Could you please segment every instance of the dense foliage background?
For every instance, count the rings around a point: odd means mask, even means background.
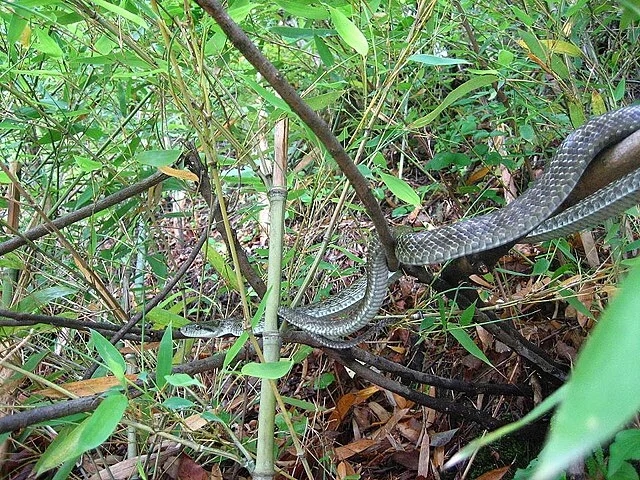
[[[268,245],[266,211],[276,121],[288,117],[288,200],[283,303],[299,291],[317,253],[324,259],[305,298],[309,302],[341,289],[361,267],[369,223],[330,155],[230,43],[215,22],[196,4],[174,1],[20,0],[0,4],[1,105],[3,241],[43,223],[52,234],[3,251],[2,309],[27,314],[44,314],[91,323],[124,324],[162,289],[188,257],[201,233],[212,229],[208,207],[181,152],[199,150],[243,249],[259,277],[266,277]],[[394,225],[434,226],[501,206],[525,189],[567,133],[593,116],[635,101],[640,95],[639,8],[635,2],[585,1],[450,2],[277,0],[273,2],[239,0],[225,7],[255,43],[330,126],[367,179]],[[314,465],[330,478],[344,478],[357,470],[365,478],[415,478],[416,473],[434,475],[455,450],[482,431],[471,423],[421,408],[349,377],[343,367],[306,346],[295,353],[296,367],[281,390],[289,399],[295,429]],[[483,296],[503,319],[516,319],[523,335],[545,348],[552,359],[570,364],[638,243],[634,210],[626,220],[611,222],[595,235],[599,249],[585,257],[582,241],[559,241],[511,255],[477,284]],[[124,460],[128,441],[150,457],[129,456],[149,478],[178,478],[171,468],[179,446],[187,446],[194,467],[232,474],[219,451],[255,450],[253,411],[240,413],[256,396],[252,381],[228,372],[195,384],[180,377],[146,391],[139,403],[112,401],[111,412],[126,410],[127,428],[82,447],[100,447],[77,467],[73,455],[56,457],[52,464],[67,462],[57,475],[78,478]],[[459,330],[457,305],[405,279],[393,293],[388,310],[402,319],[390,339],[397,362],[409,363],[413,344],[425,345],[423,370],[469,381],[540,381],[517,357],[471,325],[453,338],[446,333]],[[84,378],[95,356],[114,374],[119,354],[81,330],[3,322],[3,404],[37,406],[50,402],[37,390]],[[240,285],[219,236],[212,233],[206,251],[145,319],[156,329],[238,312]],[[25,428],[5,444],[13,453],[2,473],[8,478],[23,478],[61,430],[76,419]],[[512,447],[497,446],[472,472],[504,475],[512,462],[523,468],[537,455],[541,438],[530,437]],[[160,168],[170,178],[55,232],[51,222],[150,177]],[[517,419],[533,408],[532,398],[496,398],[488,402],[472,396],[454,400],[480,405],[498,419]],[[281,470],[302,479],[286,426],[278,416],[277,456]],[[173,362],[166,354],[127,345],[139,372],[166,369]],[[591,457],[588,474],[613,476],[606,450]],[[200,354],[199,342],[180,343],[173,365]],[[194,415],[212,402],[215,408],[207,427],[189,424]],[[324,408],[355,410],[330,428]],[[246,291],[253,309],[264,292]],[[632,355],[620,371],[636,368],[638,359]],[[422,321],[406,317],[415,308],[423,312]],[[468,476],[462,468],[442,476]],[[558,386],[543,382],[544,396]],[[330,253],[322,251],[328,234]],[[422,329],[422,338],[408,332]]]

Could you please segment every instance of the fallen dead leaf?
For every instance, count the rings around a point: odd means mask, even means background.
[[[67,391],[80,397],[89,396],[101,393],[114,386],[119,385],[118,378],[111,376],[106,377],[102,377],[80,381],[67,383],[60,385],[60,387]],[[36,393],[51,398],[66,398],[68,397],[61,392],[50,388],[48,388],[34,392]],[[135,374],[124,375],[129,381],[134,382],[137,380],[138,376]]]

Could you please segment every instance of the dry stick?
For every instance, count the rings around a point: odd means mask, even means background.
[[[400,383],[377,374],[364,365],[350,357],[349,352],[342,356],[334,350],[328,350],[329,355],[343,363],[361,377],[385,389],[396,393],[407,399],[446,414],[460,415],[464,418],[478,423],[489,429],[494,429],[507,423],[494,418],[489,415],[483,415],[482,412],[475,409],[468,408],[455,402],[433,397],[414,390]]]
[[[162,301],[163,301],[191,266],[199,254],[208,237],[208,232],[206,229],[201,235],[189,256],[182,265],[176,272],[172,278],[165,284],[164,288],[149,301],[144,304],[143,310],[132,316],[128,322],[124,325],[110,338],[110,342],[114,344],[118,341],[146,315],[146,313],[156,307]],[[83,378],[87,379],[91,377],[99,365],[95,362],[85,373]]]
[[[471,394],[486,394],[509,395],[524,396],[531,397],[533,394],[532,388],[528,385],[521,384],[517,385],[513,384],[482,383],[468,382],[433,375],[418,371],[399,364],[379,355],[375,355],[368,351],[358,349],[354,349],[349,352],[354,359],[359,360],[367,365],[388,373],[395,374],[404,379],[423,384]]]
[[[394,240],[390,229],[377,201],[373,195],[366,180],[331,131],[327,123],[306,104],[295,90],[251,41],[240,27],[231,19],[222,6],[217,0],[195,0],[203,9],[212,16],[233,44],[267,81],[289,106],[314,133],[338,164],[340,168],[352,185],[358,197],[363,204],[372,221],[385,248],[390,269],[394,271],[398,266],[394,250]]]
[[[74,414],[93,411],[104,398],[101,393],[90,397],[86,397],[64,401],[11,414],[0,418],[0,434],[25,428],[34,424]],[[450,403],[423,394],[417,393],[396,382],[391,382],[367,368],[363,376],[372,383],[388,389],[415,401],[419,404],[441,411],[457,414],[473,421],[480,421],[485,426],[487,418],[479,415],[475,410],[464,408],[458,408]],[[192,375],[213,370],[222,367],[226,352],[221,352],[204,359],[177,366],[173,369],[171,373],[186,373]],[[425,380],[431,385],[458,391],[471,392],[475,386],[465,382],[455,381],[435,376],[428,376],[421,379],[416,377],[415,381],[421,382]],[[301,343],[317,347],[321,346],[306,333],[298,331],[283,332],[283,341]],[[130,400],[144,394],[144,385],[143,381],[136,381],[136,387],[128,389],[127,395]],[[520,395],[524,392],[509,391],[515,385],[502,385],[505,391],[499,392],[507,395],[514,394]],[[237,356],[250,355],[254,350],[249,346],[245,346]],[[336,360],[345,363],[339,353],[345,351],[330,351]],[[359,358],[360,353],[359,349],[349,350],[355,358]],[[161,338],[162,331],[153,331],[151,336]],[[151,379],[155,378],[155,374],[151,371],[146,378]],[[176,339],[182,337],[176,332]],[[487,386],[487,394],[492,387]],[[352,363],[360,365],[357,361]],[[421,372],[415,372],[416,376]]]
[[[92,396],[69,400],[42,407],[33,408],[9,415],[0,418],[0,434],[24,428],[34,424],[74,414],[93,411],[101,402],[104,397],[103,393]],[[211,370],[222,366],[226,352],[222,352],[203,360],[199,360],[173,368],[171,373],[185,373],[191,375]],[[134,387],[128,388],[127,397],[133,399],[145,394],[145,383],[139,380]],[[150,385],[155,377],[155,373],[151,372],[147,377]],[[239,355],[244,354],[240,351]]]
[[[267,289],[264,282],[251,266],[245,251],[238,239],[234,229],[230,229],[230,239],[223,223],[222,213],[213,196],[210,179],[207,170],[202,163],[194,148],[190,148],[190,153],[185,157],[185,162],[199,178],[198,190],[206,202],[213,211],[213,216],[216,223],[216,229],[229,249],[231,248],[230,244],[232,241],[237,253],[239,265],[243,275],[259,297],[262,298],[266,293]],[[211,206],[215,204],[215,208]]]
[[[169,177],[167,175],[158,172],[139,182],[123,189],[105,198],[94,203],[51,221],[51,224],[57,229],[61,229],[117,204],[131,197],[135,196],[156,185]],[[3,255],[46,235],[54,232],[50,225],[42,224],[24,233],[18,235],[4,242],[0,243],[0,255]]]

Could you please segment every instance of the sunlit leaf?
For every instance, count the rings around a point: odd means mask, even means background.
[[[58,435],[37,462],[35,469],[39,475],[58,466],[67,461],[75,459],[85,452],[98,447],[112,434],[120,421],[128,404],[128,398],[121,394],[109,395],[103,400],[92,414],[75,428],[65,430]]]
[[[389,190],[397,197],[407,203],[415,207],[421,207],[421,201],[419,196],[406,181],[395,176],[380,172],[379,175]]]
[[[265,379],[277,379],[282,377],[289,372],[293,365],[293,361],[281,360],[277,362],[260,363],[252,362],[248,363],[242,367],[242,374]]]
[[[498,80],[498,77],[493,75],[483,75],[474,77],[456,88],[448,94],[444,100],[431,112],[427,115],[413,122],[410,126],[410,128],[422,128],[429,124],[444,110],[452,104],[465,96],[474,90],[490,85]]]
[[[345,15],[339,10],[332,7],[328,7],[330,12],[333,24],[342,40],[355,50],[358,53],[364,57],[368,54],[369,47],[366,38],[354,23]]]
[[[540,461],[535,474],[536,479],[552,478],[612,436],[640,410],[640,321],[640,314],[637,308],[637,289],[640,284],[640,267],[637,263],[622,284],[618,294],[607,307],[580,353],[570,380],[566,385],[566,394],[553,419],[549,437],[539,457]]]
[[[97,331],[91,330],[91,342],[95,348],[98,354],[107,367],[113,374],[124,386],[125,380],[124,374],[126,370],[126,364],[122,355],[115,346],[111,343]]]

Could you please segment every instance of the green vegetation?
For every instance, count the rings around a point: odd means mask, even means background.
[[[424,381],[402,379],[419,393],[443,397],[464,408],[450,416],[390,393],[389,388],[352,379],[330,354],[316,355],[309,346],[285,346],[282,360],[261,365],[238,359],[256,339],[245,336],[202,364],[187,362],[204,356],[201,341],[174,339],[175,329],[188,322],[231,315],[257,320],[276,293],[264,287],[269,260],[266,213],[278,144],[288,160],[282,303],[306,303],[339,291],[360,269],[371,223],[335,161],[310,130],[235,48],[212,18],[194,2],[126,0],[17,0],[0,4],[1,58],[0,178],[2,303],[0,315],[2,405],[24,413],[64,401],[74,409],[15,426],[1,437],[11,453],[0,472],[8,478],[40,469],[52,478],[83,478],[113,465],[142,478],[178,478],[174,468],[238,475],[235,466],[253,469],[257,443],[255,403],[261,394],[254,377],[277,379],[275,430],[270,436],[278,470],[294,478],[380,478],[413,470],[427,477],[479,433],[464,414],[470,410],[489,420],[521,418],[534,408],[530,392],[503,402],[498,394],[447,392]],[[522,0],[514,3],[278,0],[273,2],[237,0],[226,7],[229,14],[331,129],[364,176],[391,223],[418,227],[449,222],[503,205],[509,193],[521,193],[568,132],[590,117],[635,101],[640,93],[640,9],[636,2]],[[508,258],[480,280],[480,295],[492,315],[511,320],[552,359],[570,364],[638,248],[635,208],[623,222],[610,221],[598,237],[600,258],[587,260],[576,244],[562,239]],[[370,350],[405,365],[416,359],[409,349],[417,343],[427,360],[413,369],[472,383],[526,383],[538,373],[476,327],[484,310],[407,283],[392,295],[391,313],[424,312],[421,340],[399,327],[391,350]],[[636,266],[623,292],[576,370],[577,384],[569,384],[557,421],[574,437],[593,405],[617,414],[596,435],[581,431],[574,457],[581,458],[624,426],[638,408],[640,322],[633,304],[639,274]],[[636,429],[621,431],[610,449],[597,450],[586,463],[591,478],[638,479],[633,463],[640,458]],[[567,466],[562,437],[538,458],[551,479]],[[23,239],[21,248],[5,242],[42,224],[49,234]],[[239,239],[231,257],[215,226]],[[126,323],[138,323],[114,348],[108,341]],[[100,405],[71,398],[98,393],[106,397]],[[288,119],[288,133],[273,140],[275,126]],[[493,469],[515,463],[509,449]],[[559,384],[543,377],[544,397]],[[216,376],[194,376],[216,365]],[[104,198],[114,199],[108,207],[93,209]],[[257,460],[262,473],[274,467]],[[86,208],[83,218],[67,217]]]

